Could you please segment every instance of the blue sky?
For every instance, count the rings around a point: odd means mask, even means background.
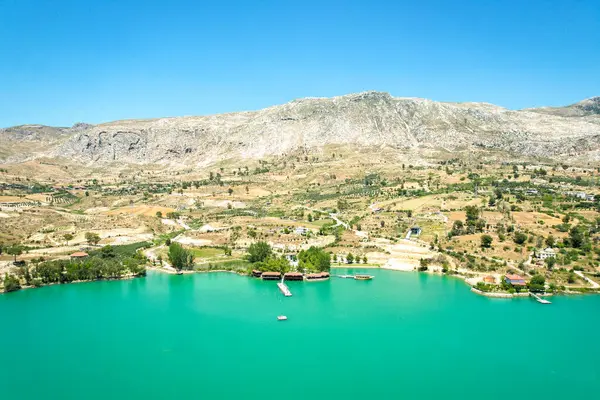
[[[0,127],[29,123],[69,126],[76,122],[98,123],[117,119],[206,114],[257,109],[303,97],[339,95],[366,90],[386,91],[395,96],[422,97],[443,101],[484,101],[515,109],[545,105],[565,105],[600,94],[600,0],[591,0],[381,1],[312,1],[236,1],[120,0],[88,1],[0,0]]]

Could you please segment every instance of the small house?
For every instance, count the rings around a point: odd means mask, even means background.
[[[281,274],[280,272],[272,271],[266,271],[268,272],[263,272],[261,276],[263,280],[277,280],[281,279]]]
[[[311,273],[306,275],[305,278],[308,280],[316,280],[329,279],[330,275],[328,272],[321,272],[319,273]]]
[[[494,276],[488,275],[490,276],[486,276],[483,278],[483,282],[487,284],[496,284],[496,278]]]
[[[285,280],[296,281],[300,281],[304,279],[303,274],[299,272],[288,272],[284,274],[284,278]]]
[[[252,276],[258,278],[260,278],[262,274],[262,272],[258,270],[252,270]]]
[[[504,278],[505,282],[513,286],[526,286],[525,278],[521,277],[520,275],[512,274],[506,274]]]
[[[70,255],[70,258],[73,260],[78,260],[83,259],[89,256],[88,253],[84,252],[75,252]]]

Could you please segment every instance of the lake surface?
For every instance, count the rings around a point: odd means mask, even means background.
[[[154,273],[136,280],[60,285],[0,295],[0,390],[4,399],[267,399],[353,399],[376,398],[403,399],[533,399],[596,399],[600,381],[600,296],[556,297],[551,305],[541,305],[530,299],[490,299],[472,294],[461,280],[452,278],[369,269],[376,279],[367,282],[333,278],[325,282],[290,282],[293,297],[284,298],[274,283],[223,273],[176,276]],[[276,315],[287,314],[289,321],[278,322]]]

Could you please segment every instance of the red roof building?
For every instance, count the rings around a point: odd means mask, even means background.
[[[521,277],[520,275],[512,274],[506,274],[504,279],[506,283],[510,284],[514,286],[526,286],[525,278]]]

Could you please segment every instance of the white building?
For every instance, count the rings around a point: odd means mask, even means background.
[[[556,257],[556,255],[555,251],[551,248],[547,248],[542,250],[537,251],[537,255],[536,253],[537,258],[544,260],[551,257]]]
[[[305,227],[297,227],[294,232],[299,235],[307,235],[305,234],[309,232],[309,229]]]
[[[289,254],[284,257],[288,260],[288,261],[291,267],[297,268],[299,266],[299,262],[296,255],[291,255]]]

